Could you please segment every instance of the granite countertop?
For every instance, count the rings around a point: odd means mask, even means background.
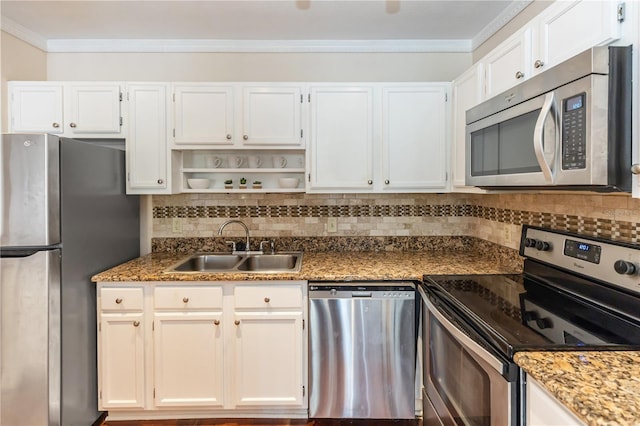
[[[586,352],[520,352],[515,355],[514,360],[528,374],[539,382],[553,395],[587,425],[640,425],[640,352],[606,351],[598,352],[588,351]]]
[[[93,276],[91,281],[98,282],[165,281],[235,281],[258,280],[387,280],[422,280],[424,274],[496,274],[516,272],[513,268],[497,262],[495,258],[474,252],[432,252],[428,251],[412,252],[304,252],[301,271],[296,273],[164,273],[165,270],[187,256],[183,254],[153,253],[130,261]]]

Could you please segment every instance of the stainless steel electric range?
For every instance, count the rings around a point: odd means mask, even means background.
[[[525,257],[524,273],[511,275],[452,275],[426,276],[419,290],[422,297],[423,380],[424,425],[523,425],[523,376],[512,357],[517,351],[548,350],[640,350],[640,246],[544,228],[523,226],[519,255]]]

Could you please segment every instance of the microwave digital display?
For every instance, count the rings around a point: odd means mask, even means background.
[[[565,102],[565,111],[567,112],[582,108],[584,105],[584,99],[583,95],[579,95],[571,98],[566,99]]]

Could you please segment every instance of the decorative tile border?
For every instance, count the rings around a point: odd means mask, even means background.
[[[362,205],[262,205],[240,206],[157,206],[153,208],[153,219],[180,218],[298,218],[312,217],[319,218],[335,217],[339,218],[350,217],[470,217],[484,219],[489,221],[515,225],[529,224],[628,242],[640,242],[640,223],[588,217],[583,216],[529,211],[468,204],[435,204],[415,205],[411,204],[387,205],[364,204]]]

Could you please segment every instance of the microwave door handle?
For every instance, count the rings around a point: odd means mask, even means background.
[[[544,156],[544,132],[546,121],[552,114],[554,102],[554,92],[550,92],[545,95],[545,99],[539,116],[535,125],[533,142],[535,155],[546,182],[553,183],[553,173],[550,166],[547,162]]]

